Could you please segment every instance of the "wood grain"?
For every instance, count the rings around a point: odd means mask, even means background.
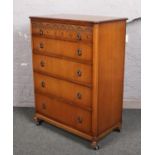
[[[33,56],[33,60],[34,64],[33,67],[35,71],[40,71],[45,74],[48,74],[60,76],[60,77],[68,79],[73,81],[77,81],[83,83],[90,84],[92,83],[92,79],[91,77],[92,73],[92,69],[90,65],[87,65],[70,61],[63,59],[62,60],[58,58],[45,56],[43,55],[34,54]]]
[[[93,28],[93,84],[92,93],[93,91],[92,100],[92,132],[94,137],[94,141],[95,140],[97,136],[98,124],[98,86],[99,88],[98,75],[99,74],[98,71],[98,45],[99,39],[98,41],[99,25],[97,24],[95,24]]]
[[[40,119],[91,141],[94,147],[97,145],[97,141],[114,130],[121,127],[122,119],[123,84],[124,76],[125,43],[126,23],[126,18],[116,18],[89,16],[79,16],[57,15],[55,16],[47,17],[31,17],[31,26],[33,65],[34,77],[35,99],[36,112],[35,116],[35,120]]]
[[[38,90],[39,92],[46,93],[57,96],[58,97],[62,97],[68,100],[74,104],[82,104],[82,105],[91,107],[91,89],[80,85],[75,84],[62,80],[47,76],[43,75],[44,74],[39,74],[35,72],[34,75],[35,87],[36,91]],[[42,83],[44,83],[44,86],[42,86]],[[78,96],[82,95],[81,96],[81,97]],[[79,94],[81,95],[78,95]]]
[[[124,21],[120,21],[116,22],[104,23],[99,26],[99,41],[98,68],[99,66],[98,74],[99,72],[98,79],[99,83],[98,94],[98,134],[102,133],[103,132],[107,129],[111,127],[115,124],[119,122],[121,122],[122,117],[122,113],[123,91],[123,84],[124,66],[124,62],[125,40],[125,32],[126,22]]]
[[[36,109],[37,113],[39,113],[45,116],[55,120],[61,123],[63,123],[69,126],[74,127],[74,128],[84,132],[89,133],[91,132],[91,113],[89,112],[78,108],[64,103],[54,99],[53,97],[53,99],[46,96],[40,95],[41,94],[36,94],[35,98],[36,102]]]
[[[65,130],[69,132],[79,136],[86,139],[91,141],[92,140],[92,136],[88,133],[88,134],[82,131],[80,131],[74,128],[75,127],[70,127],[70,126],[63,124],[65,123],[60,123],[60,122],[53,120],[55,119],[50,119],[50,118],[43,115],[39,113],[35,113],[34,120],[39,119],[44,121],[57,127]]]
[[[37,35],[41,37],[47,37],[52,39],[56,39],[69,41],[78,42],[92,42],[92,27],[90,26],[83,26],[71,25],[59,23],[41,22],[32,22],[32,33],[33,35]]]
[[[38,51],[43,55],[47,53],[48,54],[54,54],[59,56],[63,56],[80,60],[91,61],[92,59],[92,44],[88,44],[73,42],[71,42],[60,40],[49,39],[47,38],[33,37],[33,50]],[[81,50],[81,55],[78,54],[78,50]],[[40,45],[43,45],[43,47],[40,47]]]

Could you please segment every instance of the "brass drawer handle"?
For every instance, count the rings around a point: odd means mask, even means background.
[[[45,88],[45,81],[41,81],[41,87]]]
[[[43,35],[43,30],[40,29],[39,34],[42,35]]]
[[[82,56],[82,49],[78,48],[77,50],[77,54],[78,56]]]
[[[77,40],[81,40],[81,34],[79,33],[77,33]]]
[[[44,103],[42,103],[42,109],[46,110],[44,109],[46,109],[46,104]]]
[[[42,43],[40,43],[40,48],[44,48],[44,44]]]
[[[82,95],[79,91],[77,94],[77,98],[80,99],[82,98]]]
[[[45,66],[45,62],[42,60],[40,63],[41,67],[44,67]]]
[[[77,70],[77,76],[80,76],[78,77],[82,76],[82,74],[81,70]]]
[[[79,115],[77,119],[78,123],[82,123],[83,121],[83,120]]]

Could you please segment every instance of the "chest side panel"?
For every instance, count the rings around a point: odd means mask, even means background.
[[[122,111],[123,93],[123,89],[124,67],[124,63],[125,43],[126,21],[116,21],[116,22],[112,22],[100,24],[98,38],[99,36],[98,53],[98,134],[100,134],[105,131],[112,127],[116,124],[120,122],[121,122],[122,116]]]

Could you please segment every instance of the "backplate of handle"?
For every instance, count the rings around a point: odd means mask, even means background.
[[[80,99],[82,98],[82,95],[79,91],[77,94],[77,98]]]
[[[77,50],[77,54],[78,56],[82,56],[82,49],[78,48]]]
[[[81,34],[79,33],[77,33],[77,40],[81,40]]]
[[[41,28],[39,32],[41,36],[42,34],[43,36],[43,30]]]
[[[77,71],[77,76],[80,76],[78,77],[82,76],[82,72],[79,68]]]
[[[40,43],[40,48],[44,48],[44,44],[42,43]]]
[[[41,67],[44,67],[45,65],[45,63],[42,59],[40,63]]]
[[[41,87],[43,87],[44,89],[45,85],[45,81],[41,81]]]

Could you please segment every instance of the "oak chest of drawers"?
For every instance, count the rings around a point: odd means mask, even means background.
[[[98,149],[97,141],[104,136],[114,130],[120,130],[122,121],[123,82],[124,66],[125,41],[126,25],[126,18],[112,18],[104,17],[86,16],[52,15],[54,16],[40,17],[30,17],[31,21],[32,47],[34,80],[35,98],[35,104],[36,112],[34,118],[38,125],[43,121],[47,122],[55,126],[59,127],[84,138],[92,142],[92,147]]]

